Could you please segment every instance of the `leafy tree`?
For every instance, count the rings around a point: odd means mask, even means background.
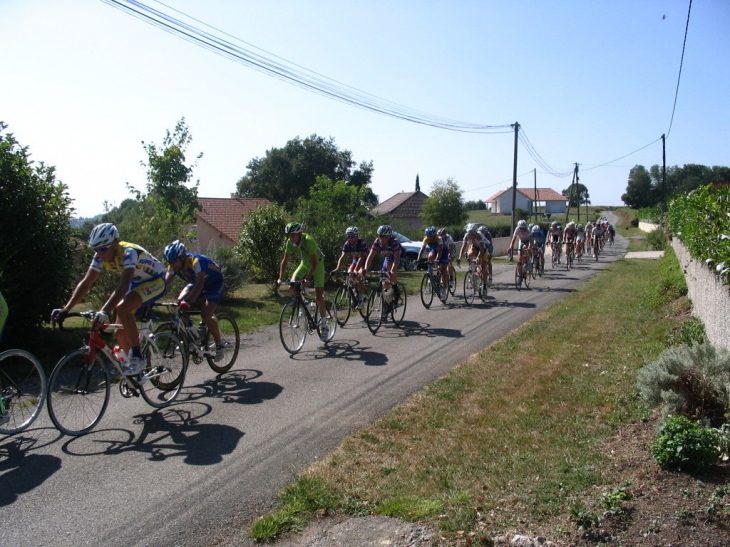
[[[287,142],[283,148],[273,148],[267,151],[265,157],[252,159],[247,165],[248,173],[237,182],[237,195],[241,197],[256,198],[266,198],[285,207],[292,212],[299,197],[308,196],[310,188],[315,184],[317,177],[323,175],[334,181],[343,180],[345,184],[365,189],[365,203],[370,206],[377,204],[377,197],[369,187],[373,170],[373,162],[362,162],[356,170],[351,151],[338,149],[333,138],[325,139],[314,134],[303,140],[298,137]]]
[[[438,180],[434,182],[429,198],[425,202],[421,216],[428,224],[436,226],[446,226],[463,224],[468,218],[468,212],[464,201],[462,197],[462,193],[455,179],[450,177],[445,180]]]
[[[278,278],[280,264],[283,254],[285,240],[284,228],[289,220],[289,214],[283,206],[273,204],[266,207],[259,206],[256,210],[249,212],[243,223],[238,241],[234,248],[234,253],[240,257],[249,267],[254,278],[262,282],[272,282]]]
[[[199,181],[192,182],[194,168],[203,154],[198,154],[191,165],[186,165],[186,150],[192,141],[192,137],[183,117],[178,121],[172,134],[168,130],[160,148],[156,144],[141,142],[148,157],[147,162],[141,161],[141,165],[147,168],[147,177],[146,194],[127,184],[130,190],[136,198],[136,203],[125,201],[117,213],[124,218],[130,213],[133,218],[126,221],[132,233],[141,232],[134,243],[155,242],[154,248],[180,237],[180,233],[187,233],[187,225],[195,221],[195,211],[200,208],[197,198]]]
[[[474,201],[468,201],[464,204],[468,210],[486,210],[487,206],[485,202],[481,200],[478,200]]]
[[[3,227],[0,231],[0,290],[7,301],[10,311],[7,329],[17,335],[39,327],[42,321],[49,317],[51,309],[63,303],[68,296],[73,280],[73,264],[70,220],[73,211],[66,185],[55,179],[55,167],[31,161],[28,147],[22,147],[11,133],[2,134],[8,126],[0,121],[0,215]]]
[[[650,175],[644,166],[637,165],[630,170],[626,192],[621,197],[622,201],[628,206],[632,208],[639,208],[651,206],[655,204],[655,196]]]
[[[572,185],[562,191],[562,195],[568,199],[570,207],[576,207],[579,205],[588,205],[591,203],[589,193],[587,187],[581,183],[577,183]]]

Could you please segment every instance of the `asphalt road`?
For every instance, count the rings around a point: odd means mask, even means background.
[[[505,335],[625,253],[627,241],[618,235],[615,246],[602,254],[598,262],[585,261],[569,271],[547,269],[544,278],[533,281],[530,290],[514,289],[514,263],[497,267],[488,301],[465,307],[460,291],[445,306],[436,300],[430,310],[423,309],[415,286],[411,286],[403,328],[386,325],[374,337],[359,317],[352,318],[327,347],[311,336],[298,356],[290,357],[282,348],[276,328],[243,337],[238,361],[230,373],[218,376],[205,365],[191,365],[183,393],[171,407],[155,411],[139,399],[123,399],[115,388],[106,415],[95,431],[81,438],[65,437],[54,429],[45,412],[28,432],[0,440],[0,544],[19,547],[46,545],[57,547],[86,545],[195,546],[214,544],[250,545],[245,536],[248,521],[273,507],[272,498],[296,473],[337,446],[346,436],[367,425],[461,361]]]

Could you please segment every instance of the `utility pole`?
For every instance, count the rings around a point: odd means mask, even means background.
[[[516,197],[517,175],[518,139],[519,123],[515,121],[514,128],[515,132],[514,149],[513,179],[512,196],[511,230],[513,234],[516,226],[516,215],[515,211],[516,207]]]
[[[665,215],[667,210],[666,197],[666,164],[665,141],[665,134],[662,134],[661,138],[662,140],[662,155],[663,159],[662,176],[663,206],[664,211]]]
[[[576,179],[576,191],[578,195],[577,203],[578,215],[578,223],[580,223],[580,203],[581,205],[582,196],[580,192],[579,175],[578,173],[579,169],[577,162],[575,165]],[[586,212],[586,218],[587,216],[587,210]]]
[[[577,175],[578,169],[578,165],[576,162],[573,175],[573,179],[571,183],[568,200],[568,206],[566,211],[566,215],[564,225],[567,225],[568,222],[571,203],[573,200]]]
[[[538,195],[536,183],[536,168],[534,168],[534,199],[533,206],[535,217],[535,223],[538,223],[538,221],[537,204],[539,200]]]

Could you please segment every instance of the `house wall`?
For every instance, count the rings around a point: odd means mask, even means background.
[[[565,202],[553,201],[547,201],[545,213],[558,214],[565,213],[567,208]]]
[[[221,233],[211,225],[201,219],[198,219],[197,228],[198,233],[197,238],[197,244],[193,245],[197,249],[190,249],[196,252],[206,254],[212,246],[211,243],[212,241],[216,249],[222,247],[230,247],[234,246],[235,242]]]
[[[496,209],[492,213],[511,213],[512,209],[512,191],[509,190],[498,197],[495,201]],[[522,194],[518,192],[515,199],[516,208],[521,208],[531,212],[531,200]]]

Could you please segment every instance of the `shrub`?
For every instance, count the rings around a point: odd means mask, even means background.
[[[234,248],[234,253],[249,267],[252,274],[257,280],[264,282],[272,282],[278,278],[280,264],[283,254],[285,239],[284,228],[289,220],[289,215],[284,207],[277,205],[264,207],[259,206],[255,211],[251,211],[243,222],[238,243]]]
[[[697,421],[693,421],[684,416],[668,416],[661,427],[659,436],[651,446],[650,450],[657,464],[665,469],[681,471],[700,471],[716,463],[718,459],[718,447],[720,443],[720,436],[714,429],[704,426]]]
[[[726,421],[730,383],[730,351],[723,348],[716,349],[709,343],[669,348],[662,353],[657,360],[642,367],[637,373],[637,385],[644,399],[650,404],[664,403],[662,410],[664,416],[674,414],[707,419],[713,425],[717,427]]]
[[[665,249],[667,242],[663,227],[658,227],[647,235],[647,242],[650,250],[660,251]]]

